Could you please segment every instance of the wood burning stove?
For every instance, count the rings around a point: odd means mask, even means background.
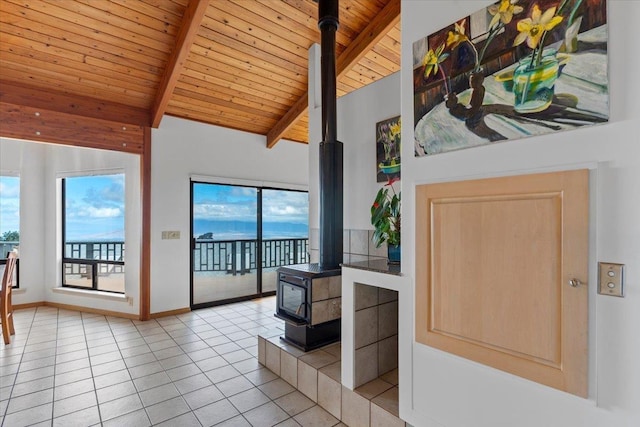
[[[336,106],[336,71],[335,38],[338,25],[338,0],[318,0],[318,24],[321,34],[322,123],[322,141],[319,146],[320,234],[320,264],[303,264],[279,268],[277,292],[278,305],[276,316],[286,321],[285,326],[285,335],[282,339],[306,351],[340,340],[341,294],[341,270],[340,266],[343,256],[343,144],[337,140]]]
[[[303,350],[308,351],[338,341],[340,337],[341,297],[341,269],[322,269],[319,264],[300,264],[278,268],[277,301],[276,317],[285,321],[285,336],[281,339]]]

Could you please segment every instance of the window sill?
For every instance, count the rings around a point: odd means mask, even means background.
[[[130,298],[123,294],[116,294],[108,292],[78,289],[72,288],[59,287],[55,287],[51,289],[54,293],[58,293],[77,296],[83,296],[100,299],[107,300],[124,302],[128,302]]]
[[[17,295],[24,294],[26,293],[26,289],[22,288],[17,288],[19,289],[12,289],[11,292],[13,295]]]

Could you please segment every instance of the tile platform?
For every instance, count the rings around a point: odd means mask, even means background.
[[[279,336],[263,336],[258,334],[258,362],[279,377],[287,384],[300,392],[296,397],[308,399],[310,405],[316,404],[344,424],[354,427],[366,426],[377,427],[404,427],[406,423],[399,418],[398,399],[398,370],[395,369],[359,387],[353,391],[341,385],[341,349],[340,342],[306,353],[280,340]]]

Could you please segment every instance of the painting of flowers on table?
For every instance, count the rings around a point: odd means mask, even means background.
[[[376,123],[376,160],[377,182],[386,182],[391,179],[400,179],[401,131],[401,117],[398,116]]]
[[[415,155],[420,157],[508,140],[589,126],[609,121],[609,108],[607,4],[605,0],[501,0],[470,15],[462,18],[426,37],[413,43],[413,60]]]

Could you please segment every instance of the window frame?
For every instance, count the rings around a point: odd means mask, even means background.
[[[70,178],[74,178],[98,176],[122,175],[125,179],[126,184],[126,176],[125,172],[121,170],[113,171],[106,171],[81,173],[65,176],[61,178],[61,246],[62,253],[61,262],[61,286],[64,288],[69,288],[85,290],[95,292],[105,292],[115,294],[125,295],[126,291],[126,282],[125,287],[122,291],[116,291],[98,288],[98,273],[100,265],[106,265],[121,266],[123,275],[125,272],[125,264],[124,257],[126,241],[126,232],[122,245],[121,253],[123,254],[123,261],[82,258],[66,257],[66,247],[67,243],[66,239],[67,207],[66,180]],[[65,281],[65,266],[68,264],[76,264],[80,266],[91,266],[91,287],[68,284]],[[124,194],[125,204],[125,212],[126,210],[126,194]],[[126,213],[125,215],[125,228],[126,226]]]
[[[20,268],[20,261],[19,256],[16,260],[15,275],[14,286],[13,284],[12,289],[19,289],[20,281],[20,276],[19,272]],[[2,170],[0,172],[0,176],[5,177],[17,178],[19,181],[19,185],[20,187],[21,178],[19,173],[8,171]],[[0,265],[6,265],[8,256],[8,253],[4,254],[0,253]],[[20,233],[20,223],[18,226],[18,233]],[[21,193],[19,196],[19,201],[21,201]],[[18,240],[18,248],[20,243],[20,240]],[[0,275],[0,280],[2,279],[2,275]],[[19,206],[21,208],[20,203]]]
[[[264,290],[263,275],[264,270],[280,266],[263,266],[264,259],[263,248],[264,242],[274,239],[264,239],[263,230],[264,221],[263,206],[264,190],[284,191],[307,194],[307,208],[310,208],[309,190],[305,187],[294,185],[288,186],[284,184],[252,181],[246,180],[191,176],[190,183],[190,276],[190,306],[191,310],[226,304],[234,302],[275,295],[276,290]],[[256,275],[256,293],[241,296],[195,303],[194,298],[194,275],[196,238],[194,238],[194,185],[205,184],[221,186],[229,186],[241,188],[250,188],[256,190]],[[306,239],[306,249],[303,263],[309,262],[311,258],[311,247],[309,243],[311,231],[307,223],[307,237],[299,239]]]

